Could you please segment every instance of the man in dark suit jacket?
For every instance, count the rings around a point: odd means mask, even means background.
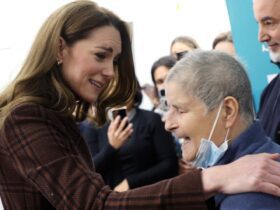
[[[274,0],[254,0],[253,6],[254,12],[255,17],[259,25],[259,41],[267,43],[271,60],[274,63],[279,67],[280,63],[280,1]],[[267,134],[270,137],[280,145],[280,78],[279,73],[270,83],[265,89],[262,94],[260,104],[260,109],[258,115],[259,119]]]

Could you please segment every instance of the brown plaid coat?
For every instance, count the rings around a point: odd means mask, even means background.
[[[173,179],[165,180],[156,184],[121,193],[111,191],[108,186],[105,186],[101,176],[95,172],[91,158],[86,145],[81,136],[75,122],[71,119],[58,116],[54,111],[39,105],[30,103],[21,105],[14,109],[8,117],[0,131],[0,195],[5,210],[49,210],[53,209],[74,210],[100,209],[111,210],[155,210],[159,209],[178,210],[184,209],[199,210],[206,209],[204,202],[200,172],[195,170],[185,175],[180,176]]]

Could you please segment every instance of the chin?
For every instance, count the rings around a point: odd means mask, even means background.
[[[188,152],[183,152],[182,157],[183,160],[187,162],[190,162],[194,160],[195,159],[195,155],[193,155]]]
[[[270,58],[273,62],[278,63],[280,62],[280,51],[278,52],[270,52],[272,51],[269,52]]]

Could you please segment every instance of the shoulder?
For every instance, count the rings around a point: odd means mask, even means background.
[[[259,153],[263,152],[270,153],[280,153],[280,145],[276,143],[273,141],[272,140],[270,137],[266,137],[266,138],[263,145],[256,150],[255,153]]]
[[[61,114],[51,109],[35,103],[31,102],[29,103],[24,103],[17,106],[12,109],[6,118],[4,122],[4,125],[11,126],[20,126],[18,125],[24,126],[28,125],[37,126],[40,124],[51,125],[56,124],[54,125],[61,126],[66,122],[73,122],[67,117],[63,117]]]
[[[33,112],[37,113],[38,111],[40,112],[45,110],[46,112],[47,110],[48,109],[42,106],[42,105],[31,102],[27,102],[29,103],[23,103],[16,106],[15,106],[11,112],[12,113],[26,113]]]
[[[274,79],[270,81],[270,82],[265,88],[263,94],[267,93],[265,92],[272,93],[270,92],[274,91],[278,92],[280,85],[280,74],[278,74]]]
[[[8,117],[13,118],[17,117],[16,118],[20,119],[20,117],[28,117],[28,116],[36,118],[37,117],[43,117],[47,119],[50,118],[57,118],[58,116],[58,115],[55,111],[51,109],[35,103],[30,102],[28,103],[24,103],[17,106],[12,109]]]

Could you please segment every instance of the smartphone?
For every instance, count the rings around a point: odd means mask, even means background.
[[[164,89],[160,89],[162,90],[159,90],[160,107],[159,105],[159,107],[162,112],[164,113],[168,111],[168,107],[166,98],[165,94],[165,90]]]
[[[119,115],[121,118],[122,119],[127,116],[127,107],[125,106],[122,107],[108,108],[107,114],[107,118],[112,121],[113,120]]]

